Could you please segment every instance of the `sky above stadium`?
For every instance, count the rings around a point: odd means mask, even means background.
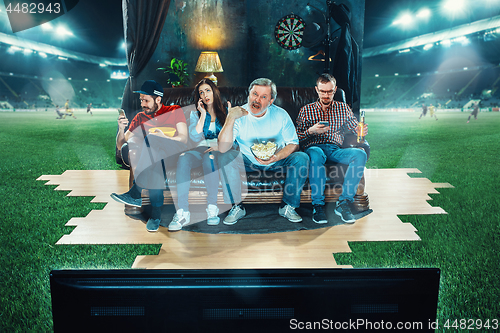
[[[423,34],[445,29],[493,16],[500,15],[500,0],[451,0],[451,6],[445,7],[446,0],[366,0],[364,47],[366,48],[409,38]],[[122,0],[105,1],[99,0],[81,0],[70,12],[50,22],[53,27],[64,26],[73,33],[73,36],[61,37],[54,32],[37,27],[15,33],[16,36],[88,54],[106,57],[122,58],[126,55],[123,46]],[[0,14],[0,32],[13,33],[4,10]],[[459,9],[462,1],[464,6]]]
[[[500,15],[500,0],[494,0],[394,0],[365,0],[365,21],[364,48],[371,47],[401,40],[470,23],[475,21]]]
[[[45,29],[41,26],[34,27],[23,31],[17,32],[14,35],[18,37],[52,45],[66,49],[92,55],[115,58],[125,57],[125,51],[122,46],[123,40],[123,24],[121,0],[80,0],[76,6],[67,13],[49,22],[53,29]],[[1,4],[0,21],[0,32],[12,34],[12,30],[3,4]],[[57,27],[63,27],[72,32],[74,36],[62,36],[56,33]]]

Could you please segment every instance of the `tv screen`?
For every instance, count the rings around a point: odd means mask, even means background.
[[[202,332],[278,332],[315,329],[322,330],[347,329],[359,331],[393,330],[433,331],[432,325],[436,317],[440,270],[432,268],[412,269],[290,269],[170,270],[53,270],[50,274],[54,331],[59,332],[73,331]]]

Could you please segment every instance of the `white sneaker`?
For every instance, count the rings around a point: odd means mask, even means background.
[[[231,225],[235,224],[238,220],[246,215],[246,210],[238,205],[234,205],[231,209],[226,217],[223,221],[223,223],[227,225]]]
[[[287,204],[283,208],[279,208],[279,215],[280,215],[286,218],[291,222],[301,222],[302,220],[302,218],[295,212],[295,208]]]
[[[214,226],[219,224],[220,220],[219,215],[218,217],[219,211],[219,210],[217,206],[215,205],[209,204],[206,210],[207,214],[207,225]]]
[[[185,211],[182,209],[178,209],[171,222],[168,226],[168,230],[171,231],[177,231],[182,229],[182,227],[190,222],[190,213],[189,211]]]

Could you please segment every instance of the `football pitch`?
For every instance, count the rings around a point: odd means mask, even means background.
[[[441,279],[438,315],[440,324],[450,320],[500,320],[500,287],[498,276],[500,272],[500,199],[495,192],[500,181],[499,112],[482,112],[467,124],[468,112],[438,112],[438,121],[428,116],[418,119],[420,113],[367,112],[366,121],[369,125],[368,140],[372,152],[366,168],[416,168],[423,172],[413,176],[427,178],[434,183],[449,183],[456,188],[439,189],[440,195],[432,195],[431,205],[443,208],[449,214],[399,216],[403,221],[411,223],[417,228],[421,241],[413,242],[368,242],[350,243],[352,253],[334,255],[338,265],[352,265],[356,268],[377,267],[436,267],[441,269]],[[4,196],[0,203],[1,245],[0,282],[3,288],[0,297],[0,331],[52,331],[52,324],[49,273],[52,269],[130,268],[137,255],[157,255],[161,245],[54,245],[60,238],[72,230],[64,225],[71,217],[84,217],[93,209],[102,209],[102,204],[90,203],[91,197],[65,197],[67,192],[59,191],[36,180],[40,175],[58,175],[67,170],[109,170],[120,169],[114,160],[117,112],[93,110],[93,116],[83,111],[75,111],[76,118],[56,119],[54,111],[38,112],[0,112],[0,193]]]

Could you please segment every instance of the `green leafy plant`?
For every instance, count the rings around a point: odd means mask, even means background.
[[[171,62],[169,67],[161,68],[156,69],[158,70],[162,70],[166,73],[169,74],[169,78],[167,79],[167,83],[172,85],[174,87],[187,85],[189,75],[187,71],[187,64],[182,60],[176,58],[172,58]]]

